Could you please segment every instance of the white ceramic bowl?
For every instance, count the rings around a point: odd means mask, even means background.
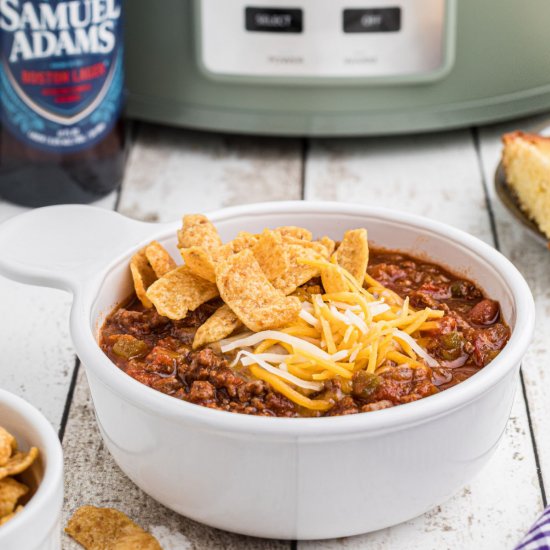
[[[470,235],[440,223],[399,212],[337,203],[279,202],[230,208],[209,214],[224,240],[233,238],[240,230],[259,232],[265,227],[300,224],[319,236],[327,234],[338,240],[348,228],[367,227],[372,243],[427,256],[477,282],[493,298],[500,301],[503,317],[512,329],[511,339],[501,354],[478,374],[443,393],[383,411],[339,417],[312,419],[290,419],[247,416],[208,409],[163,395],[130,378],[109,361],[97,345],[98,328],[116,303],[127,296],[131,289],[128,266],[129,256],[146,242],[157,238],[177,257],[174,234],[180,223],[153,225],[133,221],[108,211],[78,206],[53,207],[37,210],[6,222],[0,229],[0,272],[17,280],[68,289],[75,295],[70,324],[75,347],[85,366],[100,428],[106,444],[121,469],[143,490],[168,507],[195,520],[223,529],[260,537],[311,539],[347,536],[379,529],[414,517],[445,501],[477,473],[494,451],[505,429],[517,384],[519,365],[532,337],[535,307],[528,286],[514,266],[496,250]]]
[[[26,481],[37,484],[37,490],[23,510],[12,519],[0,527],[0,549],[43,550],[60,550],[60,517],[63,498],[63,458],[60,442],[53,428],[41,413],[22,398],[0,389],[0,424],[17,438],[19,448],[27,450],[34,445],[40,450],[40,458],[25,473]]]

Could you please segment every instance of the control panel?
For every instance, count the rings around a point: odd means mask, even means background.
[[[215,76],[315,78],[370,77],[427,77],[441,73],[450,62],[454,32],[454,0],[196,0],[199,8],[198,32],[200,63],[205,71]]]

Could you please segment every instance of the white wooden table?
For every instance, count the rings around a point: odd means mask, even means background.
[[[202,212],[238,203],[287,199],[334,200],[391,207],[435,218],[460,228],[501,249],[525,275],[535,295],[538,314],[536,336],[523,365],[521,381],[509,424],[497,453],[474,481],[449,501],[426,514],[401,525],[363,536],[320,542],[269,541],[230,534],[204,526],[173,513],[140,491],[116,466],[104,446],[97,429],[85,375],[75,355],[67,329],[71,297],[59,291],[29,287],[0,279],[0,321],[3,355],[0,371],[0,386],[20,395],[38,407],[58,430],[65,451],[65,518],[82,503],[120,508],[159,538],[165,549],[330,549],[335,548],[383,550],[418,549],[511,550],[546,504],[546,495],[550,488],[550,302],[550,253],[529,239],[495,199],[492,177],[500,154],[500,135],[507,130],[537,128],[550,120],[549,114],[498,125],[436,134],[385,138],[305,140],[226,136],[140,124],[121,191],[100,201],[99,205],[139,219],[165,221],[177,219],[185,212]],[[23,210],[0,202],[0,220]],[[71,549],[78,547],[65,536],[62,547]]]

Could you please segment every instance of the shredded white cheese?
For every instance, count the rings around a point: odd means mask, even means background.
[[[302,338],[295,337],[279,331],[273,330],[267,330],[256,333],[244,338],[232,341],[228,344],[221,347],[222,354],[238,348],[242,348],[256,345],[265,340],[274,340],[282,342],[292,346],[296,350],[302,350],[316,357],[326,360],[330,360],[331,356],[315,345]]]
[[[354,325],[364,334],[368,333],[368,328],[365,322],[361,317],[354,313],[350,310],[347,310],[345,315],[346,315],[350,322]]]
[[[241,351],[237,356],[241,355],[250,359],[250,364],[256,364],[271,373],[290,382],[295,385],[302,388],[317,391],[321,390],[323,387],[323,383],[305,380],[299,378],[286,371],[272,365],[266,361],[260,358],[260,354],[256,354],[246,351]]]
[[[309,324],[314,327],[317,328],[319,327],[319,321],[308,311],[304,309],[302,309],[299,314],[300,318],[301,318]]]
[[[426,364],[431,367],[439,367],[439,362],[430,355],[408,334],[398,329],[394,329],[393,332],[394,336],[399,340],[399,339],[407,343],[412,349],[415,353],[425,360]]]

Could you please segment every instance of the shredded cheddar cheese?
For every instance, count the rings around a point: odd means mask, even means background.
[[[374,374],[379,374],[398,365],[408,365],[412,368],[437,366],[438,362],[421,347],[421,332],[437,329],[437,320],[444,315],[444,311],[427,308],[417,311],[405,300],[367,274],[363,288],[353,276],[334,261],[305,259],[300,262],[324,270],[336,270],[340,280],[345,281],[346,291],[313,295],[302,303],[302,310],[296,322],[279,330],[266,330],[232,341],[221,348],[223,353],[240,349],[248,349],[244,363],[254,377],[264,381],[277,391],[301,407],[314,411],[327,411],[334,403],[323,395],[324,381],[336,378],[340,379],[347,391],[351,391],[351,380],[355,372],[362,370]],[[273,348],[280,350],[275,355]]]

